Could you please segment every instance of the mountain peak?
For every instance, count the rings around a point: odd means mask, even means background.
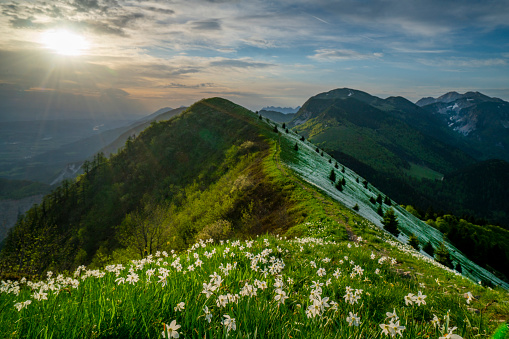
[[[502,100],[497,98],[490,97],[481,93],[477,91],[470,91],[463,94],[453,91],[451,91],[437,98],[430,97],[426,97],[421,99],[416,102],[416,106],[417,105],[421,107],[432,104],[439,103],[446,103],[446,104],[454,102],[458,100],[466,100],[471,101],[475,100],[483,102],[490,101],[502,102]]]
[[[294,107],[296,108],[288,107],[281,107],[269,106],[265,106],[259,111],[269,111],[278,112],[284,114],[290,114],[298,112],[298,111],[300,108],[300,106]]]

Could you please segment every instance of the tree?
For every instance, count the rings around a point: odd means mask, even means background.
[[[273,131],[276,133],[278,133],[278,130],[277,125],[274,125],[274,127]]]
[[[335,182],[336,180],[336,175],[334,169],[332,169],[330,173],[329,178],[332,182]]]
[[[343,191],[343,188],[341,180],[340,182],[339,180],[335,187],[340,191]]]
[[[302,141],[306,141],[305,140],[304,136],[301,136],[300,140]]]
[[[381,194],[378,194],[376,201],[377,203],[381,204],[383,203],[383,199]]]
[[[335,164],[335,168],[338,169],[339,169],[339,166],[337,162]]]
[[[377,214],[381,215],[379,216],[384,216],[383,210],[381,205],[378,205],[377,212]]]
[[[392,208],[390,208],[384,213],[383,218],[382,224],[384,225],[384,229],[392,234],[397,237],[398,236],[400,232],[398,228],[398,223],[397,218]]]
[[[430,241],[429,240],[423,248],[424,249],[422,250],[428,254],[433,257],[434,255],[434,248]]]
[[[315,150],[318,154],[320,152],[319,148],[316,148]]]
[[[283,130],[284,129],[286,128],[286,124],[284,122],[282,125]]]
[[[356,203],[353,208],[353,210],[358,211],[359,211],[359,207],[357,203]]]
[[[298,143],[296,142],[294,146],[294,150],[297,151],[299,150]]]
[[[408,244],[418,251],[420,250],[420,246],[419,241],[415,234],[412,234],[409,238]]]
[[[457,262],[455,266],[455,270],[460,273],[462,273],[462,268],[460,262]]]
[[[168,227],[165,221],[167,214],[167,209],[160,206],[155,206],[148,204],[140,211],[128,213],[122,222],[117,228],[117,239],[123,246],[136,250],[142,258],[159,250],[162,250],[169,238]]]
[[[448,250],[443,241],[440,246],[435,252],[435,259],[440,263],[447,267],[451,268],[455,267],[453,265],[452,259]]]
[[[289,132],[288,127],[287,129],[286,127],[285,131],[288,135]]]
[[[385,196],[384,201],[385,204],[389,206],[393,205],[392,204],[391,199],[387,196]]]

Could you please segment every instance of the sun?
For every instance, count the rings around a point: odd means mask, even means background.
[[[85,50],[89,49],[89,44],[87,40],[82,36],[65,30],[51,30],[43,33],[41,42],[48,48],[53,50],[57,53],[62,55],[73,56],[78,56],[83,54]]]

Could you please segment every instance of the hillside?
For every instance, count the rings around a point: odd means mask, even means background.
[[[48,270],[72,269],[82,264],[99,264],[106,260],[134,254],[143,255],[147,246],[158,249],[171,239],[171,247],[177,251],[188,247],[200,232],[224,237],[236,234],[260,234],[276,228],[286,229],[295,223],[290,201],[281,187],[271,184],[263,168],[263,159],[270,144],[259,134],[271,130],[251,112],[222,99],[210,99],[195,104],[176,118],[156,123],[135,138],[129,140],[120,152],[109,159],[100,153],[84,165],[84,174],[75,181],[68,181],[48,195],[38,207],[30,210],[7,238],[0,262],[2,271],[18,274],[40,274]],[[130,228],[145,229],[138,222],[146,218],[158,228],[140,232],[165,232],[158,237],[146,235],[147,241],[140,245],[132,238]]]
[[[56,256],[59,246],[45,247],[29,232],[31,219],[43,212],[54,221],[59,219],[49,197],[46,209],[33,210],[17,228],[19,236],[11,239],[2,253],[2,273],[18,279],[27,274],[39,282],[20,280],[2,283],[0,293],[0,334],[12,337],[35,336],[42,331],[56,338],[93,337],[157,337],[170,325],[184,337],[268,337],[385,338],[384,329],[392,328],[408,338],[440,337],[453,332],[468,339],[508,331],[501,323],[509,318],[506,290],[509,286],[469,260],[436,229],[421,221],[386,197],[380,207],[395,210],[401,232],[396,238],[384,231],[377,206],[369,200],[383,193],[357,174],[334,159],[294,132],[289,132],[226,100],[216,98],[199,101],[178,117],[152,125],[109,159],[98,156],[86,173],[67,187],[67,195],[72,197],[73,185],[82,193],[71,212],[75,218],[60,225],[60,230],[31,228],[47,241],[56,235],[60,246],[71,242],[60,236],[68,229],[82,237],[91,231],[100,248],[86,256],[68,246]],[[455,262],[461,263],[464,276],[439,264],[425,253],[404,245],[413,232],[421,243],[444,244]],[[337,181],[344,179],[341,189],[329,177],[334,170]],[[114,221],[112,212],[124,210],[125,214]],[[53,199],[66,194],[65,186],[60,193],[52,192]],[[51,256],[50,261],[34,254],[42,252]],[[85,249],[92,244],[91,240],[77,245]],[[64,267],[70,270],[69,275],[58,275]],[[66,256],[73,259],[71,265],[62,263]],[[66,211],[61,198],[58,212]],[[143,243],[143,235],[155,235]],[[25,265],[11,266],[21,260]]]
[[[460,201],[467,200],[475,200],[476,195],[475,190],[488,191],[484,186],[477,186],[474,181],[463,181],[464,191],[468,191],[470,195],[460,199],[457,187],[439,182],[445,176],[454,172],[459,172],[478,162],[472,155],[479,152],[471,147],[468,153],[463,150],[467,145],[458,134],[449,129],[435,116],[407,100],[400,97],[378,98],[363,92],[350,89],[338,89],[328,92],[319,94],[309,99],[289,124],[296,131],[349,167],[356,171],[393,198],[405,204],[410,204],[424,210],[431,207],[437,210],[443,210],[459,215],[470,212],[477,218],[486,219],[490,222],[509,226],[505,213],[500,214],[498,204],[493,199],[482,207],[472,209]],[[440,186],[440,191],[450,199],[441,199],[430,187]],[[505,198],[498,190],[492,194],[498,198]],[[493,177],[494,182],[503,178]],[[509,201],[501,200],[506,205]]]

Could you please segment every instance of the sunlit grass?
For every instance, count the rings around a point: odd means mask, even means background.
[[[268,236],[251,241],[228,241],[218,244],[200,242],[182,254],[162,253],[123,265],[110,265],[101,270],[88,270],[82,267],[69,276],[53,275],[40,282],[2,282],[0,301],[0,337],[12,338],[43,337],[64,338],[161,337],[166,324],[180,325],[179,337],[289,338],[382,338],[387,336],[380,325],[393,326],[407,338],[437,338],[448,333],[451,328],[456,327],[455,333],[467,339],[494,332],[493,312],[489,312],[481,295],[493,293],[499,301],[503,292],[485,289],[425,262],[409,249],[397,249],[380,238],[380,243],[342,241],[338,242],[309,237],[292,239]],[[403,262],[426,268],[422,275],[403,273]],[[410,293],[416,296],[420,293],[425,296],[419,304],[406,305],[405,298]],[[327,232],[332,224],[308,225],[310,232]],[[475,297],[468,304],[464,294],[471,291]],[[433,320],[439,319],[440,326],[434,325]],[[388,318],[388,312],[399,318]],[[478,314],[468,308],[480,310]]]

